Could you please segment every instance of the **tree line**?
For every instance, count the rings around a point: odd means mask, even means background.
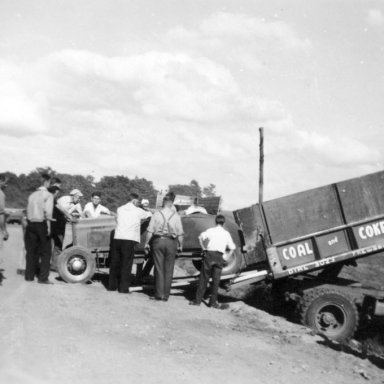
[[[114,211],[120,206],[126,203],[129,193],[137,193],[141,198],[149,200],[150,206],[154,207],[158,191],[154,186],[152,181],[136,176],[133,179],[123,175],[111,176],[105,176],[96,182],[93,176],[74,175],[57,172],[49,167],[44,168],[37,168],[29,173],[17,175],[11,172],[3,172],[9,179],[8,186],[6,192],[7,200],[6,198],[7,207],[12,208],[26,208],[28,197],[41,183],[40,174],[47,173],[61,180],[61,195],[67,194],[73,189],[77,188],[84,194],[84,201],[90,201],[92,192],[97,191],[101,193],[102,197],[102,204]],[[197,198],[215,196],[216,194],[214,183],[202,188],[197,181],[193,180],[188,184],[181,184],[169,185],[168,190],[178,194],[199,197]]]

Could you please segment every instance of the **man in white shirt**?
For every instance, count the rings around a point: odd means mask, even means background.
[[[106,207],[100,204],[101,198],[101,193],[99,192],[93,192],[92,195],[91,202],[87,203],[84,208],[83,213],[83,217],[88,218],[97,218],[101,215],[103,214],[107,215],[111,215],[111,214],[110,210]]]
[[[222,269],[226,260],[229,259],[236,247],[229,232],[224,229],[225,217],[219,214],[215,217],[216,226],[205,231],[200,234],[199,239],[200,244],[205,254],[202,268],[200,274],[199,283],[195,300],[190,302],[191,305],[200,305],[204,297],[208,282],[210,277],[212,277],[212,289],[209,306],[213,308],[222,308],[217,301],[218,291]]]
[[[111,262],[110,269],[108,290],[113,291],[117,290],[121,293],[129,293],[131,281],[131,271],[133,262],[135,245],[140,242],[140,231],[141,221],[147,219],[152,215],[151,212],[139,208],[139,196],[135,193],[129,194],[129,202],[117,209],[117,216],[116,218],[117,224],[111,248]]]
[[[49,274],[51,254],[50,231],[50,225],[52,220],[53,202],[53,196],[48,190],[52,178],[47,174],[41,174],[42,185],[28,197],[27,216],[28,221],[25,236],[26,260],[25,281],[33,281],[38,272],[38,282],[42,284],[51,284],[48,278]]]

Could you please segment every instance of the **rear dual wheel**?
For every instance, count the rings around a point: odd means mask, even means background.
[[[303,324],[312,328],[315,332],[323,335],[330,339],[341,342],[346,341],[352,338],[357,329],[359,321],[359,315],[354,301],[347,295],[341,292],[335,290],[323,289],[312,289],[305,293],[301,307],[301,319]]]

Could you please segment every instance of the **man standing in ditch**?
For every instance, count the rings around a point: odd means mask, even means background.
[[[128,203],[118,208],[116,220],[117,224],[111,248],[111,261],[109,278],[108,291],[114,291],[118,290],[121,293],[130,293],[129,290],[131,283],[131,273],[134,256],[135,245],[140,242],[140,231],[141,221],[150,217],[152,213],[139,207],[139,196],[135,193],[130,193]]]
[[[147,230],[147,235],[145,249],[148,251],[150,247],[149,243],[152,238],[152,243],[154,263],[155,267],[156,293],[151,299],[158,300],[167,301],[169,297],[170,293],[176,255],[177,251],[182,251],[184,233],[180,217],[177,212],[173,204],[174,196],[170,193],[164,197],[163,204],[163,208],[159,211],[155,212],[151,219],[150,223]]]
[[[200,275],[198,287],[195,300],[190,302],[191,305],[200,305],[204,297],[208,282],[210,277],[212,277],[212,290],[209,303],[210,307],[214,308],[225,309],[217,301],[219,284],[225,260],[223,256],[225,254],[227,260],[231,255],[236,247],[229,232],[224,229],[225,217],[219,214],[215,217],[216,226],[208,229],[200,234],[199,239],[200,244],[204,252],[203,264]],[[227,249],[230,252],[226,253]]]

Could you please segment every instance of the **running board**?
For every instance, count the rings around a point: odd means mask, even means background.
[[[265,279],[268,273],[265,269],[260,271],[249,271],[238,274],[225,275],[221,277],[221,281],[229,280],[229,289],[233,286],[237,287],[254,283],[259,282]],[[179,287],[187,286],[197,281],[199,275],[195,275],[191,277],[183,277],[174,279],[171,286],[172,288]],[[153,284],[145,284],[145,285],[133,287],[130,287],[130,291],[134,292],[141,291],[145,289],[153,288]]]

